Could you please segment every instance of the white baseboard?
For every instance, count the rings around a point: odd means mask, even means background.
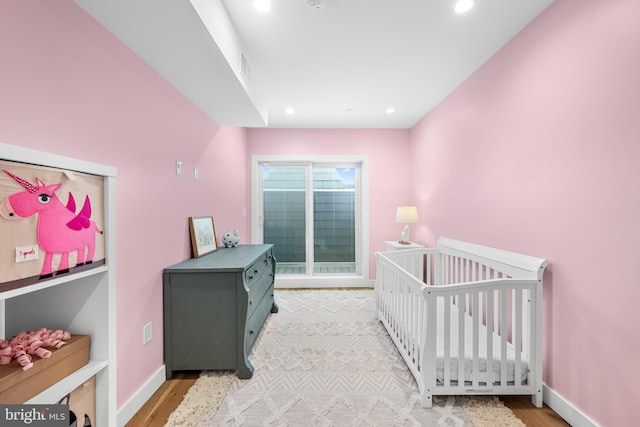
[[[117,427],[124,427],[131,419],[144,405],[163,383],[166,379],[165,365],[162,365],[140,389],[121,407],[117,411]]]
[[[559,394],[550,388],[545,384],[543,384],[543,402],[546,404],[573,427],[598,427],[598,425],[586,415],[574,406],[567,400]]]

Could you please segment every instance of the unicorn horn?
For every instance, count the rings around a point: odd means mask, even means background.
[[[2,170],[11,177],[17,182],[30,192],[34,193],[38,191],[38,187],[19,177],[13,174],[6,170]]]

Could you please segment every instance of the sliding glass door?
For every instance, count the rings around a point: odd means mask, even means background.
[[[358,243],[361,230],[359,189],[361,176],[359,163],[307,162],[284,162],[270,161],[258,163],[259,179],[254,185],[258,186],[256,207],[258,207],[260,241],[274,244],[274,251],[277,261],[277,275],[351,275],[360,273],[359,252],[361,248]]]

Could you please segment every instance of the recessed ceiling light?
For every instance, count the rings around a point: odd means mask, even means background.
[[[295,110],[292,108],[290,107],[285,110],[285,112],[286,114],[291,115],[295,113]]]
[[[390,107],[386,109],[386,113],[388,114],[391,114],[395,113],[395,108]]]
[[[268,12],[271,8],[271,4],[270,0],[254,0],[254,6],[258,11],[263,12]]]
[[[454,9],[456,13],[464,13],[468,11],[472,8],[474,4],[474,0],[458,0],[455,5]]]

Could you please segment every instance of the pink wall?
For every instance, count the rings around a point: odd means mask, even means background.
[[[243,237],[249,235],[248,217],[242,217],[242,209],[248,206],[246,130],[219,127],[74,3],[69,0],[50,2],[23,0],[0,2],[0,141],[112,166],[118,169],[117,199],[118,231],[117,237],[118,407],[127,401],[163,364],[162,315],[162,269],[190,257],[187,217],[194,215],[213,215],[218,235],[230,228],[237,228]],[[142,327],[151,320],[155,338],[146,346],[142,347]],[[184,173],[181,178],[175,175],[175,160],[183,161]],[[200,181],[191,179],[194,165],[200,168]]]
[[[640,2],[620,0],[606,1],[558,0],[540,17],[411,130],[412,161],[413,199],[428,216],[416,237],[433,243],[441,234],[550,259],[550,268],[545,277],[544,382],[600,425],[615,426],[638,424],[633,409],[640,400],[638,358],[640,351],[640,335],[637,328],[639,291],[636,265],[640,254],[640,193],[637,186],[640,181],[640,78]]]
[[[162,364],[162,268],[190,256],[186,217],[213,214],[219,234],[234,227],[249,241],[249,217],[242,217],[242,208],[249,208],[249,159],[251,154],[368,154],[370,162],[370,253],[383,248],[383,241],[397,238],[399,227],[394,223],[395,207],[412,201],[419,206],[422,223],[412,229],[414,240],[432,244],[441,234],[548,258],[551,262],[545,289],[545,383],[602,425],[633,425],[629,409],[639,400],[640,371],[633,366],[640,351],[634,303],[640,296],[631,268],[638,256],[640,197],[638,190],[640,86],[640,32],[635,24],[640,13],[640,3],[627,0],[591,1],[559,0],[412,130],[297,130],[220,128],[70,0],[51,2],[26,0],[0,3],[0,141],[114,166],[118,169],[118,407],[124,404]],[[142,326],[151,320],[154,324],[154,340],[145,347],[141,346]],[[183,160],[185,175],[175,177],[174,160]],[[200,181],[191,180],[192,166],[200,167]]]
[[[248,156],[259,154],[264,155],[367,155],[369,160],[370,207],[368,206],[370,227],[369,231],[370,247],[370,277],[375,279],[375,251],[384,250],[384,241],[398,239],[403,226],[395,223],[396,207],[409,203],[410,193],[409,170],[409,130],[364,130],[342,129],[325,130],[309,129],[248,129]]]

